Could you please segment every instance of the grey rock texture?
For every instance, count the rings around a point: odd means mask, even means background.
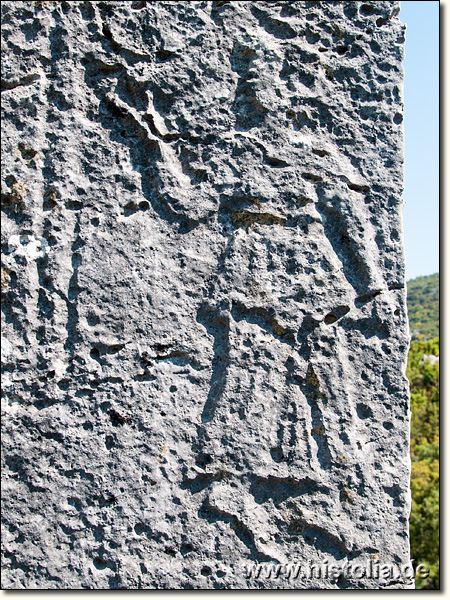
[[[2,319],[3,417],[3,587],[7,589],[198,589],[411,588],[410,575],[361,576],[359,571],[332,576],[265,577],[247,569],[292,564],[409,565],[409,387],[404,374],[408,347],[404,261],[401,224],[403,161],[402,100],[404,28],[398,17],[399,2],[120,2],[2,2],[3,28]]]

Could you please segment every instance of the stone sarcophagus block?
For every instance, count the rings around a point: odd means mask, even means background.
[[[398,17],[399,1],[307,2],[2,2],[3,11],[2,335],[3,399],[3,586],[7,589],[280,589],[405,588],[414,585],[409,560],[409,402],[405,367],[409,342],[401,219],[403,167],[402,103],[404,28]]]

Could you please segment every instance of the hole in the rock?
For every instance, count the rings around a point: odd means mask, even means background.
[[[123,425],[130,422],[130,418],[127,417],[122,415],[115,410],[111,409],[107,411],[112,423],[114,427],[121,425]]]
[[[93,313],[91,313],[87,315],[87,321],[89,326],[93,326],[99,323],[100,322],[100,318],[96,315]]]
[[[157,61],[162,62],[166,61],[177,55],[173,52],[168,50],[163,49],[156,52],[156,57]]]
[[[141,523],[137,523],[134,527],[134,530],[137,535],[140,535],[145,531],[146,527],[145,525]]]
[[[316,149],[312,149],[313,153],[321,157],[324,157],[329,155],[329,152],[325,151],[326,150]]]
[[[325,324],[331,324],[337,321],[337,316],[332,313],[330,313],[326,315],[324,319]]]
[[[270,453],[273,460],[278,463],[282,461],[284,457],[281,449],[277,447],[270,449]]]
[[[203,468],[208,464],[212,462],[212,457],[208,454],[200,454],[197,458],[195,463]]]
[[[370,5],[366,4],[363,4],[360,8],[360,13],[365,16],[368,16],[374,13],[374,7]]]
[[[361,419],[365,419],[373,417],[373,413],[371,407],[367,405],[362,403],[358,403],[356,408],[357,410],[358,417]]]
[[[350,307],[344,305],[336,307],[332,312],[331,312],[327,314],[324,318],[324,323],[328,325],[333,323],[340,319],[344,316],[350,311]]]
[[[100,353],[98,349],[98,348],[93,347],[90,352],[90,356],[95,359],[98,359],[100,357]]]
[[[64,391],[68,389],[69,387],[69,380],[65,379],[61,379],[57,384],[60,389]]]
[[[180,551],[182,555],[184,555],[194,550],[193,545],[189,543],[183,543],[180,548]]]
[[[96,557],[95,559],[94,557],[93,563],[96,569],[101,570],[105,569],[107,565],[107,562],[101,557]]]

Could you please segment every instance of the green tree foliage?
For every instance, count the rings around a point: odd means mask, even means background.
[[[408,314],[412,339],[427,340],[439,335],[439,273],[431,275],[416,278],[407,282],[407,294]]]
[[[430,576],[425,579],[416,578],[417,589],[439,589],[439,359],[439,337],[427,341],[413,340],[409,352],[407,374],[411,389],[411,453],[412,469],[411,480],[412,506],[410,522],[411,551],[415,566],[424,562],[430,569]]]

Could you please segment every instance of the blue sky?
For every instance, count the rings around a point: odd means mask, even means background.
[[[401,1],[400,21],[407,24],[404,67],[405,73],[404,101],[405,105],[404,123],[405,135],[405,188],[403,196],[406,202],[403,212],[407,280],[418,276],[431,274],[439,271],[439,23],[439,2],[432,0],[405,0]]]

